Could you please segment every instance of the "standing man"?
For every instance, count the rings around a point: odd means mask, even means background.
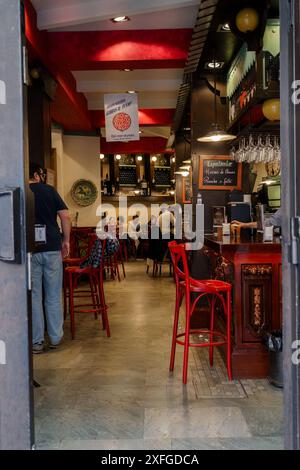
[[[58,348],[63,338],[63,315],[61,298],[62,282],[62,257],[69,256],[71,223],[67,206],[54,188],[46,183],[46,175],[43,169],[37,164],[30,164],[30,188],[34,194],[35,200],[35,236],[36,246],[32,258],[32,312],[33,334],[33,353],[41,353],[44,349],[44,334],[45,330],[43,308],[43,297],[44,302],[47,331],[50,343],[50,348]],[[57,221],[57,215],[60,219],[63,233],[62,236]]]

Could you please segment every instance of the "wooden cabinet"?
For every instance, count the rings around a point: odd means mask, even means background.
[[[232,330],[233,336],[233,344],[232,357],[233,373],[235,378],[259,378],[267,376],[268,366],[268,354],[262,343],[262,333],[264,329],[268,331],[281,328],[282,310],[281,275],[281,246],[278,240],[273,243],[263,243],[259,238],[247,242],[223,243],[212,236],[206,238],[206,252],[211,261],[213,277],[231,282],[233,286],[233,326]]]

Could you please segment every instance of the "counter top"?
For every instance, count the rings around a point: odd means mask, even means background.
[[[267,242],[263,240],[263,233],[258,233],[252,237],[242,234],[241,235],[240,239],[235,239],[229,236],[221,236],[210,234],[205,235],[204,240],[204,244],[209,248],[216,250],[217,252],[221,252],[225,251],[230,252],[281,252],[281,237],[275,236],[272,242]]]

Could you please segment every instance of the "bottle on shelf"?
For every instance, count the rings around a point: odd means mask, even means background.
[[[148,194],[148,184],[146,180],[144,174],[143,177],[141,181],[141,186],[142,194],[143,196],[147,196]]]
[[[105,196],[108,195],[108,174],[106,174],[106,176],[103,182],[103,193]]]

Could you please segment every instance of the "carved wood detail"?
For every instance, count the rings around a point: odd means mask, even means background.
[[[262,288],[260,287],[255,287],[253,290],[253,323],[254,327],[258,329],[262,327]]]
[[[234,270],[233,264],[226,259],[222,256],[218,256],[216,260],[216,265],[214,271],[214,278],[220,280],[225,281],[233,284]]]
[[[270,327],[272,322],[272,276],[273,272],[272,265],[262,264],[248,264],[242,266],[242,283],[243,297],[244,301],[242,306],[243,310],[243,337],[244,341],[260,341],[262,329],[266,327]]]
[[[243,265],[243,274],[257,276],[269,275],[272,274],[272,265],[256,265],[252,264],[254,265]]]

